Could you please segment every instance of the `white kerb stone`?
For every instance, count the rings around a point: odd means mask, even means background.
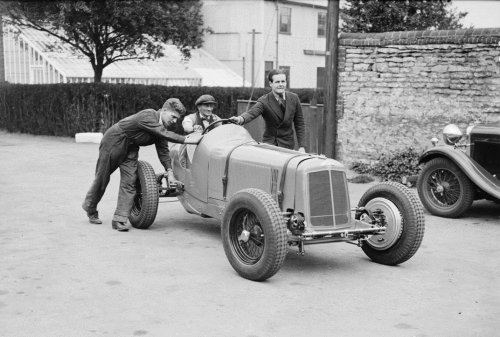
[[[87,132],[89,133],[76,133],[75,136],[75,142],[78,143],[95,143],[99,144],[103,138],[103,134],[101,133]]]

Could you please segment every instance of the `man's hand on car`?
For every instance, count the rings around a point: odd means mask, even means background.
[[[175,185],[178,189],[182,191],[184,188],[184,184],[180,181],[176,180],[173,174],[173,172],[172,170],[168,170],[166,174],[164,174],[168,180],[170,186]]]
[[[229,120],[239,125],[242,125],[244,121],[244,118],[240,116],[232,116],[234,117],[230,117]]]
[[[187,135],[184,141],[184,144],[198,144],[201,140],[203,137],[203,135],[199,133],[193,133],[188,135]]]
[[[298,151],[302,153],[306,153],[306,152],[304,147],[300,147],[299,146]]]

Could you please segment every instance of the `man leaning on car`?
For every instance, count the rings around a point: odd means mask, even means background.
[[[177,183],[173,175],[169,153],[168,142],[191,144],[197,144],[203,136],[199,134],[184,136],[166,130],[170,126],[175,124],[180,115],[185,113],[185,108],[178,98],[169,98],[160,110],[146,109],[121,120],[109,128],[105,133],[99,147],[99,155],[96,166],[95,177],[82,205],[87,214],[90,224],[102,224],[98,216],[97,206],[104,194],[112,173],[119,167],[121,175],[117,207],[112,222],[112,228],[121,231],[128,231],[130,227],[128,223],[128,219],[134,200],[136,192],[135,185],[137,174],[139,147],[155,144],[159,159],[167,172],[169,181]]]

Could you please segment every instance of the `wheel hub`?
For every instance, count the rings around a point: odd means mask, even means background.
[[[248,241],[250,238],[250,232],[246,230],[243,230],[241,234],[238,236],[238,240],[244,242],[244,243],[248,242]]]
[[[389,200],[384,198],[375,198],[368,202],[364,207],[373,211],[377,209],[381,210],[386,219],[387,226],[385,235],[373,235],[366,241],[371,247],[377,250],[384,250],[394,245],[401,235],[403,228],[403,218],[395,204]]]

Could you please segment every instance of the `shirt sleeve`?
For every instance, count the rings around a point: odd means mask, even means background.
[[[171,142],[176,143],[184,143],[185,136],[179,135],[173,132],[166,130],[164,126],[159,123],[159,121],[154,118],[154,114],[150,114],[138,121],[138,126],[143,130],[156,136]]]
[[[182,124],[183,128],[186,133],[192,133],[194,129],[193,121],[187,116],[186,116],[183,121]]]

